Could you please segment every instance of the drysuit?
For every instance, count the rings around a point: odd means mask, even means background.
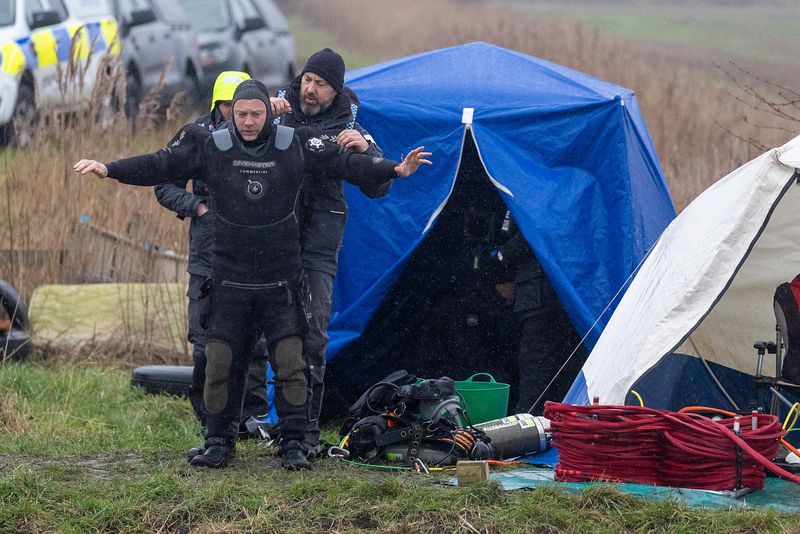
[[[260,333],[264,331],[275,375],[275,406],[281,422],[282,454],[292,449],[301,449],[308,418],[307,367],[302,355],[301,337],[306,316],[304,308],[308,298],[300,251],[300,234],[296,208],[305,176],[322,174],[383,183],[395,178],[395,162],[378,157],[353,153],[318,137],[309,128],[274,127],[269,119],[256,140],[244,141],[233,123],[225,123],[212,133],[196,125],[186,126],[169,146],[155,153],[121,160],[107,165],[108,175],[124,183],[146,186],[169,180],[199,178],[207,185],[214,208],[214,240],[210,282],[206,286],[208,308],[206,356],[208,360],[204,396],[207,419],[206,438],[224,438],[231,449],[236,435],[250,348]]]
[[[154,190],[159,204],[176,213],[179,219],[190,218],[188,271],[189,279],[187,294],[188,300],[188,340],[192,345],[193,376],[189,394],[189,399],[202,428],[206,424],[202,400],[205,381],[206,358],[205,354],[206,330],[199,324],[203,303],[200,297],[203,285],[211,275],[212,245],[213,241],[212,216],[208,188],[201,179],[193,177],[191,193],[186,190],[187,180],[166,182],[155,186]],[[266,413],[269,409],[266,386],[267,359],[266,348],[260,340],[253,349],[241,417],[241,421]],[[213,132],[224,120],[215,104],[215,108],[210,113],[195,120],[194,124]],[[205,203],[210,210],[200,216],[196,216],[199,203]]]

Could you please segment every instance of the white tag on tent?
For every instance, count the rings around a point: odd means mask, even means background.
[[[462,117],[462,124],[464,124],[471,125],[473,122],[474,108],[463,108]]]

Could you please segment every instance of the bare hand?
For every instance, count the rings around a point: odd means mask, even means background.
[[[359,131],[355,130],[342,130],[337,137],[337,144],[342,147],[348,148],[358,153],[364,153],[369,147],[369,143]]]
[[[196,217],[200,217],[206,214],[209,210],[205,202],[200,202],[197,207],[196,212]]]
[[[290,104],[287,99],[281,98],[271,97],[270,99],[271,113],[273,117],[277,117],[285,113],[293,111]]]
[[[74,172],[84,175],[90,173],[94,173],[99,178],[108,178],[108,171],[106,165],[94,160],[83,159],[73,165]]]
[[[510,305],[513,301],[515,296],[516,284],[513,280],[512,282],[500,283],[495,285],[495,289],[496,293],[500,296],[506,305]]]
[[[432,162],[426,158],[433,154],[430,152],[423,152],[424,148],[425,147],[421,146],[411,151],[407,156],[406,156],[401,164],[395,167],[395,171],[398,177],[404,178],[409,176],[415,172],[420,164],[432,165]]]

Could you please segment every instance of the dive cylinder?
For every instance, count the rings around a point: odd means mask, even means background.
[[[429,466],[455,465],[459,458],[456,454],[453,454],[449,447],[444,450],[434,447],[423,445],[419,448],[416,457]],[[408,463],[408,442],[404,443],[398,443],[390,445],[385,448],[385,458],[388,462],[395,463]]]
[[[549,447],[549,442],[545,429],[549,428],[551,422],[544,417],[523,413],[498,419],[475,425],[475,428],[485,433],[485,438],[479,438],[478,445],[470,456],[474,459],[485,459],[504,460],[542,451]],[[481,447],[481,443],[486,444],[488,451]]]
[[[473,426],[478,431],[474,447],[468,457],[473,460],[504,460],[542,451],[549,447],[549,441],[546,430],[550,425],[550,421],[544,417],[523,413],[483,423]],[[460,458],[454,446],[442,441],[438,443],[423,443],[419,448],[416,457],[429,466],[455,465]],[[408,441],[404,441],[387,445],[384,449],[385,460],[394,463],[408,463]]]

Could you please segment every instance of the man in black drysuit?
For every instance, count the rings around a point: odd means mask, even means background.
[[[205,417],[202,402],[206,363],[205,350],[206,332],[200,325],[201,302],[200,298],[202,285],[211,275],[212,247],[213,238],[208,189],[202,180],[196,178],[192,180],[192,192],[186,190],[187,180],[157,184],[154,189],[158,202],[166,208],[176,213],[179,219],[190,218],[188,271],[190,275],[187,294],[188,300],[188,340],[193,346],[193,373],[189,399],[201,426],[205,428]],[[255,346],[250,365],[241,418],[242,421],[267,412],[269,408],[267,397],[266,382],[267,353],[260,340]],[[230,119],[232,111],[232,100],[235,90],[241,82],[251,78],[246,72],[224,71],[216,79],[213,90],[211,112],[195,120],[195,124],[213,131],[222,123]],[[193,449],[190,454],[197,452]]]
[[[309,367],[310,379],[310,420],[305,442],[306,449],[313,453],[320,436],[319,421],[324,389],[325,359],[328,338],[327,331],[331,315],[333,284],[347,216],[347,209],[341,177],[323,174],[306,182],[300,201],[301,253],[311,295],[309,329],[303,340],[305,357]],[[293,127],[308,126],[314,129],[317,136],[360,153],[381,157],[383,153],[369,134],[356,123],[358,104],[355,94],[344,86],[345,63],[342,57],[331,49],[327,48],[310,56],[300,75],[287,86],[278,91],[277,96],[286,100],[290,110],[276,119],[274,123]],[[360,184],[360,190],[370,198],[385,196],[389,191],[392,182]]]
[[[301,340],[306,313],[303,308],[308,295],[300,254],[299,227],[295,209],[304,178],[327,169],[333,175],[382,182],[412,174],[421,163],[430,164],[422,147],[411,151],[402,164],[345,150],[314,136],[308,128],[274,127],[269,119],[270,102],[266,86],[250,79],[237,86],[233,101],[234,120],[212,132],[195,125],[186,125],[169,146],[155,153],[121,160],[106,165],[93,160],[81,160],[74,165],[75,172],[113,178],[123,183],[148,186],[175,179],[201,178],[207,185],[214,208],[214,236],[211,283],[207,284],[209,312],[206,350],[207,364],[204,397],[207,427],[202,452],[191,459],[193,465],[224,468],[233,456],[250,350],[258,335],[264,332],[275,376],[275,404],[280,421],[282,466],[298,470],[310,466],[302,445],[308,424],[308,381]]]

